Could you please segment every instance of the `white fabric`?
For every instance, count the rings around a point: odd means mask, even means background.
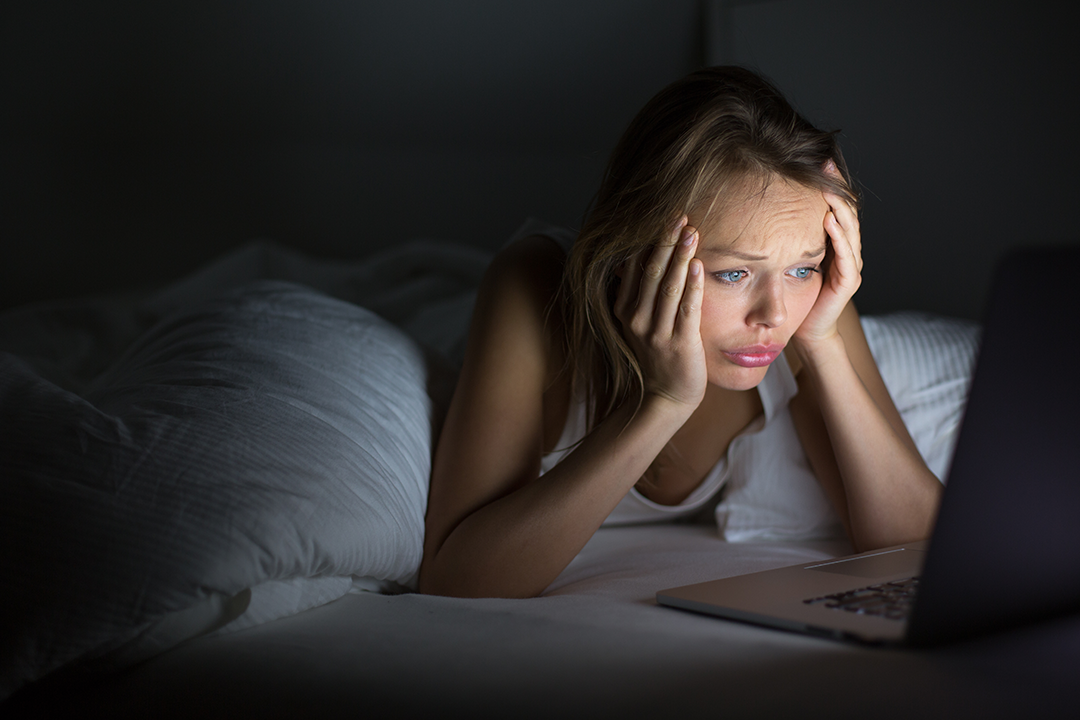
[[[764,412],[730,443],[728,451],[689,496],[677,505],[663,505],[648,499],[635,488],[631,489],[605,521],[604,525],[622,525],[670,520],[694,514],[729,482],[739,491],[749,484],[750,473],[776,474],[801,468],[804,476],[800,485],[791,484],[808,496],[802,502],[816,502],[820,500],[813,491],[817,484],[805,461],[799,444],[790,445],[788,433],[792,431],[787,405],[798,389],[785,357],[781,355],[769,369],[758,388]],[[565,457],[586,433],[586,404],[578,401],[570,413],[556,449],[542,458],[541,471],[546,473]],[[728,515],[739,518],[747,510],[740,506],[740,494],[736,492],[733,504],[732,493],[716,511],[722,536],[731,541],[739,538],[726,532]],[[786,449],[792,457],[781,456],[777,449]]]
[[[776,371],[782,382],[774,382],[783,389],[775,393],[767,386],[762,388],[762,398],[766,408],[773,406],[773,416],[760,433],[736,439],[729,450],[731,478],[715,513],[718,531],[725,540],[736,542],[756,540],[799,540],[842,536],[843,529],[809,464],[791,416],[789,402],[798,393],[798,386],[782,355],[770,368],[766,379]]]
[[[74,659],[98,656],[113,664],[142,659],[190,636],[223,626],[245,627],[320,604],[349,592],[354,574],[405,585],[413,581],[420,562],[434,420],[424,357],[415,342],[371,312],[295,285],[263,281],[166,319],[143,337],[81,397],[53,385],[11,354],[0,353],[0,574],[4,612],[0,614],[0,696]],[[249,593],[239,616],[233,599]]]
[[[252,242],[219,259],[200,271],[178,281],[140,304],[139,312],[158,317],[189,306],[210,296],[258,279],[271,279],[297,283],[370,310],[397,326],[455,366],[460,366],[473,304],[480,279],[491,258],[489,253],[472,247],[435,240],[416,239],[387,245],[384,251],[359,261],[346,262],[317,259],[271,243]]]
[[[979,346],[980,334],[978,325],[972,322],[920,313],[909,312],[890,315],[863,317],[862,324],[868,343],[892,398],[921,454],[932,472],[945,482],[961,423]]]

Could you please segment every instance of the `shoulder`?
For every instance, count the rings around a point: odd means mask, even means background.
[[[512,281],[516,284],[524,284],[523,290],[537,292],[554,292],[560,282],[566,258],[566,254],[562,247],[553,239],[543,235],[531,235],[512,242],[505,246],[495,257],[489,267],[485,279],[488,284],[503,286],[508,281]]]
[[[532,235],[510,243],[497,254],[485,273],[480,289],[477,311],[482,313],[503,311],[518,316],[517,320],[532,324],[528,321],[541,321],[546,327],[559,322],[560,314],[553,311],[562,277],[566,256],[562,248],[551,239],[541,235]]]
[[[556,306],[566,256],[561,247],[548,237],[534,234],[512,242],[502,249],[491,262],[482,280],[473,317],[473,332],[479,335],[476,350],[504,356],[522,351],[532,353],[532,358],[524,364],[535,368],[550,380],[553,369],[560,366],[562,333],[561,314]]]

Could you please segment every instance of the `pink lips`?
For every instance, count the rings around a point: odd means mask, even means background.
[[[762,345],[740,348],[730,351],[721,351],[729,360],[738,365],[749,368],[754,368],[767,366],[773,362],[784,349],[784,345],[773,344],[771,345]]]

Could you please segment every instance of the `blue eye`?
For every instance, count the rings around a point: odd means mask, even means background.
[[[737,270],[732,271],[726,271],[715,273],[715,276],[724,282],[732,284],[736,284],[745,278],[747,274],[747,271]]]
[[[791,271],[791,275],[796,278],[802,280],[808,279],[815,273],[819,271],[816,268],[808,267],[800,267]]]

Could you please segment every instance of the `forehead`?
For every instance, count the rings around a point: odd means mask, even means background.
[[[802,252],[824,246],[825,236],[823,220],[829,208],[821,191],[780,178],[773,178],[767,181],[757,178],[749,178],[730,184],[707,203],[690,214],[690,224],[698,228],[701,238],[701,251],[717,253],[727,250],[766,252],[777,246],[788,247]]]

